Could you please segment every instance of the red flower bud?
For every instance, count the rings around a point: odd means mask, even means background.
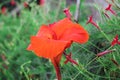
[[[71,15],[72,16],[70,12],[69,8],[65,8],[63,11],[67,18],[71,19]]]
[[[112,13],[112,14],[116,16],[116,13],[113,9],[112,11],[112,7],[111,9],[112,5],[110,3],[106,9],[104,10],[109,11]]]
[[[99,31],[100,29],[100,28],[93,20],[93,16],[90,16],[86,24],[92,23],[90,24],[94,25]]]
[[[97,54],[98,57],[100,57],[104,55],[112,52],[116,50],[114,49],[112,50],[106,50]]]
[[[111,44],[111,46],[113,46],[117,44],[119,44],[120,46],[120,41],[118,41],[118,35],[116,35],[112,41]]]

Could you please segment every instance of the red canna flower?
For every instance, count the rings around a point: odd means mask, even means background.
[[[70,18],[64,18],[64,19],[57,22],[51,25],[52,26],[46,25],[42,25],[38,32],[36,36],[32,36],[31,38],[31,42],[27,49],[27,50],[31,50],[34,51],[37,56],[45,58],[50,59],[53,64],[55,68],[58,80],[61,80],[61,77],[59,65],[62,55],[62,54],[66,48],[69,48],[72,43],[72,42],[76,42],[81,44],[87,42],[89,37],[88,33],[87,32],[81,25],[74,23],[70,20],[68,19]]]
[[[116,50],[114,49],[112,50],[106,50],[97,54],[98,57],[100,57],[104,55],[112,52]]]
[[[79,64],[74,60],[71,58],[72,54],[71,52],[68,56],[64,51],[65,58],[66,56],[66,61],[63,63],[68,64],[66,63],[70,62],[77,65]]]
[[[71,15],[72,16],[70,12],[69,8],[65,8],[63,11],[67,18],[71,19]]]
[[[112,7],[111,9],[112,5],[110,3],[106,9],[104,10],[109,11],[112,13],[112,14],[116,16],[116,13],[113,9],[112,11]]]
[[[11,0],[10,4],[13,6],[17,4],[16,3],[14,0]]]
[[[6,14],[7,10],[7,9],[4,5],[1,9],[1,13],[4,14]]]
[[[99,31],[100,29],[100,28],[93,20],[93,16],[90,16],[86,24],[92,23],[90,24],[94,25]]]
[[[111,44],[111,46],[113,46],[117,44],[119,44],[120,46],[120,41],[118,41],[118,35],[116,35],[112,41]]]

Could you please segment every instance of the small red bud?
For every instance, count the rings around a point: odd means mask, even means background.
[[[70,12],[69,8],[65,8],[63,11],[67,18],[71,19],[71,15],[72,16]]]
[[[112,7],[111,9],[112,5],[110,3],[106,9],[104,10],[109,11],[112,13],[112,14],[116,16],[116,13],[113,9],[112,11]]]
[[[112,50],[106,50],[97,54],[98,57],[100,57],[104,55],[112,52],[116,50],[114,49]]]
[[[90,16],[86,24],[92,23],[90,24],[94,25],[99,31],[100,29],[100,28],[93,20],[93,16]]]

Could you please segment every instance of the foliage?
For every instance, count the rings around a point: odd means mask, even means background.
[[[30,37],[31,35],[35,35],[38,30],[40,25],[44,23],[44,24],[48,24],[53,22],[59,19],[61,19],[65,17],[63,12],[62,12],[65,7],[65,2],[61,2],[57,8],[52,9],[53,5],[54,7],[55,5],[47,4],[47,6],[38,6],[33,3],[30,4],[32,8],[30,10],[23,8],[22,7],[21,13],[19,17],[14,17],[9,14],[5,15],[0,15],[0,80],[50,80],[54,80],[55,78],[55,72],[53,67],[48,60],[41,58],[38,57],[31,52],[27,51],[26,49],[30,41]],[[97,30],[96,28],[91,25],[90,24],[86,25],[87,17],[86,19],[87,11],[83,12],[86,13],[85,16],[82,14],[84,19],[80,19],[79,23],[84,26],[86,30],[88,30],[90,37],[89,41],[85,44],[82,45],[75,43],[67,50],[68,53],[71,52],[73,53],[72,57],[79,63],[79,66],[73,65],[69,63],[64,65],[65,57],[62,58],[61,63],[61,72],[63,80],[104,80],[102,79],[111,80],[119,80],[120,78],[120,66],[116,66],[111,60],[112,59],[116,60],[120,65],[120,45],[115,45],[114,47],[110,47],[111,42],[116,34],[120,35],[120,12],[116,7],[117,17],[112,15],[110,19],[107,19],[102,13],[102,22],[99,22],[99,26],[101,27],[102,31]],[[116,51],[96,59],[96,54],[105,50],[107,49],[116,49]],[[74,12],[75,6],[73,5],[70,9],[73,14]],[[86,6],[82,5],[81,7],[81,11]]]

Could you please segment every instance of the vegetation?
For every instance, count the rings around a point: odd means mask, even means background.
[[[22,7],[20,11],[21,12],[19,17],[15,16],[13,16],[8,11],[6,15],[2,14],[0,16],[0,80],[50,80],[54,80],[56,77],[55,71],[53,66],[48,59],[41,58],[36,56],[33,52],[30,52],[25,49],[27,48],[30,41],[30,37],[31,35],[35,35],[39,28],[41,24],[49,24],[57,21],[64,18],[65,16],[62,9],[66,8],[65,1],[61,1],[60,3],[59,1],[59,6],[53,5],[46,2],[46,4],[42,6],[38,5],[34,3],[30,3],[31,9],[32,10]],[[118,34],[120,38],[120,8],[118,4],[115,3],[120,3],[118,0],[116,0],[116,2],[112,4],[118,6],[113,6],[113,8],[117,14],[117,16],[115,16],[111,14],[110,19],[106,17],[102,11],[104,11],[99,9],[101,21],[98,21],[98,24],[101,29],[102,30],[98,30],[97,28],[90,24],[86,25],[88,13],[87,10],[87,6],[84,5],[84,0],[81,4],[80,11],[81,9],[79,24],[80,24],[89,32],[90,38],[88,42],[84,44],[80,44],[74,43],[68,50],[67,48],[67,53],[72,52],[72,58],[77,61],[79,65],[73,65],[70,63],[64,64],[65,58],[66,57],[62,57],[62,59],[60,63],[61,69],[62,79],[65,80],[115,80],[119,80],[120,78],[120,45],[118,44],[117,44],[112,47],[111,48],[111,43],[114,37]],[[106,50],[116,50],[112,52],[104,55],[100,57],[97,57],[97,54]],[[72,14],[74,14],[76,7],[75,3],[69,7]],[[23,6],[21,1],[21,4],[18,4]],[[85,8],[86,10],[83,9]]]

